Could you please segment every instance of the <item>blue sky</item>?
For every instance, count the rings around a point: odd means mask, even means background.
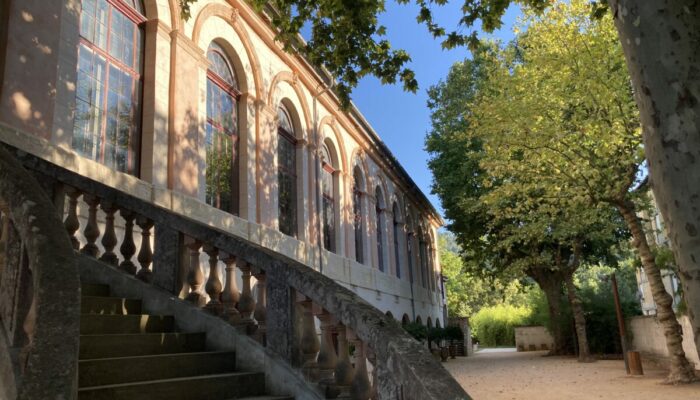
[[[383,85],[374,77],[364,78],[352,94],[352,99],[369,122],[436,208],[442,215],[439,199],[430,193],[432,176],[427,166],[428,155],[424,150],[424,138],[430,127],[430,114],[427,105],[427,89],[445,77],[453,63],[471,56],[466,48],[459,48],[447,51],[442,49],[438,40],[433,39],[424,26],[417,23],[415,18],[419,9],[414,5],[398,5],[392,0],[388,0],[386,6],[387,10],[380,18],[380,23],[387,27],[387,37],[394,47],[406,49],[412,57],[410,68],[414,70],[420,87],[416,94],[403,91],[401,85]],[[443,7],[437,7],[434,11],[436,20],[448,29],[456,27],[458,19],[461,15],[460,6],[462,2],[454,0]],[[502,29],[491,36],[506,41],[513,37],[512,26],[519,12],[517,8],[511,7],[505,16]]]

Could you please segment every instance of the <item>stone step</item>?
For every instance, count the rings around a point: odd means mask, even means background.
[[[95,335],[81,335],[80,342],[79,359],[83,360],[101,358],[108,358],[177,353],[185,353],[203,351],[205,347],[205,333],[147,333],[143,334],[117,334]]]
[[[104,284],[86,283],[81,283],[81,296],[99,296],[106,297],[110,296],[110,287]]]
[[[129,299],[113,297],[93,296],[83,296],[81,299],[81,314],[114,314],[118,315],[135,314],[141,314],[142,310],[142,304],[141,300],[135,299]]]
[[[208,400],[234,398],[239,399],[248,396],[259,396],[265,393],[265,377],[263,373],[238,372],[240,373],[233,373],[148,381],[135,383],[79,388],[78,393],[78,400]]]
[[[128,357],[107,358],[79,361],[79,387],[98,386],[129,383],[143,381],[150,381],[202,375],[230,373],[235,371],[236,362],[235,351],[216,351],[214,352],[205,352],[174,354]]]
[[[80,326],[80,334],[87,334],[150,333],[165,333],[174,331],[175,323],[173,316],[141,315],[136,314],[122,315],[94,314],[81,315]]]

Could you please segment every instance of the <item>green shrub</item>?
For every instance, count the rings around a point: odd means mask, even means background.
[[[516,326],[527,325],[532,314],[532,310],[528,307],[508,305],[506,304],[483,308],[476,314],[472,317],[470,321],[473,332],[481,345],[486,347],[503,346],[514,346],[515,342],[514,329]]]
[[[410,335],[417,340],[421,341],[425,340],[428,336],[428,332],[427,327],[419,323],[415,322],[411,322],[403,326],[404,330]]]

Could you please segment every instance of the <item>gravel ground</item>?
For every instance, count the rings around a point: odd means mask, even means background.
[[[674,386],[660,384],[665,375],[663,370],[653,368],[649,365],[643,364],[645,375],[641,377],[628,377],[625,372],[623,360],[602,360],[592,363],[578,363],[574,358],[558,357],[544,357],[545,352],[486,351],[482,350],[472,357],[460,357],[443,364],[475,400],[515,400],[526,399],[549,400],[577,400],[600,399],[629,400],[700,400],[700,382],[690,385]]]

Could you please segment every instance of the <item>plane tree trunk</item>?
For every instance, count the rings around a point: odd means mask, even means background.
[[[562,318],[563,320],[561,295],[562,281],[561,271],[557,271],[543,267],[541,268],[532,268],[528,271],[528,275],[536,281],[546,296],[550,323],[548,327],[553,338],[554,344],[552,348],[549,352],[550,355],[561,355],[569,353],[567,349],[567,337]]]
[[[640,220],[637,215],[634,203],[629,200],[620,200],[616,205],[622,215],[632,235],[634,245],[640,257],[643,268],[651,288],[652,294],[657,310],[657,317],[663,329],[671,361],[669,374],[665,381],[669,383],[687,383],[695,380],[694,368],[686,357],[682,345],[682,329],[676,318],[672,307],[673,299],[664,286],[659,268],[656,264],[654,256],[650,248]]]
[[[626,59],[640,113],[644,143],[652,189],[669,234],[683,289],[697,349],[700,355],[700,185],[700,32],[700,3],[696,0],[665,0],[649,1],[627,0],[608,0]]]

